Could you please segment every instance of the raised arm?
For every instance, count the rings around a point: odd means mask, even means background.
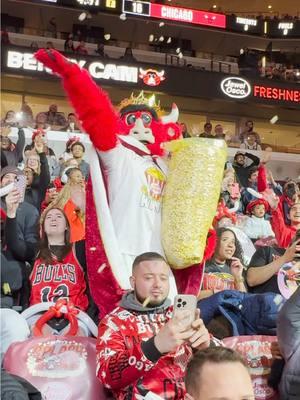
[[[276,209],[272,209],[271,225],[275,235],[277,241],[280,247],[282,247],[286,248],[290,243],[295,234],[285,223],[284,218],[281,211],[278,206]]]
[[[40,49],[35,55],[36,59],[41,62],[62,78],[62,83],[70,101],[73,106],[84,129],[89,135],[91,140],[96,148],[102,151],[106,151],[115,147],[117,143],[117,115],[107,95],[92,79],[86,70],[82,69],[78,66],[68,60],[56,50],[52,50]]]
[[[260,164],[260,159],[256,156],[253,154],[247,152],[246,151],[245,156],[252,160],[252,165],[251,163],[250,167],[257,166]]]
[[[25,144],[25,136],[24,131],[23,129],[19,129],[18,132],[18,139],[16,143],[16,146],[14,150],[16,152],[17,156],[18,163],[19,162],[21,162],[23,157],[23,151]]]
[[[269,263],[265,265],[262,265],[261,260],[265,259],[264,258],[264,248],[259,248],[254,255],[248,267],[247,274],[247,282],[250,287],[254,287],[263,284],[277,274],[281,267],[286,263],[292,261],[295,254],[296,248],[296,244],[292,244],[281,257],[275,258]]]
[[[261,164],[258,169],[258,179],[257,183],[258,191],[261,192],[265,191],[268,188],[267,175],[266,169],[264,165],[262,164]]]

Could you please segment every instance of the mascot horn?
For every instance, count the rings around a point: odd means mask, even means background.
[[[87,71],[70,62],[57,51],[40,49],[35,55],[36,59],[62,78],[64,88],[84,129],[89,135],[94,147],[90,153],[91,178],[88,183],[87,190],[86,231],[86,253],[91,293],[103,316],[115,307],[124,291],[130,289],[129,280],[133,259],[139,254],[150,251],[164,254],[161,237],[161,206],[168,172],[166,164],[162,156],[164,152],[162,144],[180,138],[180,130],[177,123],[178,115],[178,108],[173,104],[171,113],[167,116],[159,117],[159,108],[156,104],[148,105],[142,92],[137,98],[133,96],[122,103],[118,114],[114,108],[106,93],[94,83]],[[199,289],[203,270],[202,257],[192,267],[175,271],[179,291],[196,294]],[[215,235],[210,232],[204,258],[211,256],[215,245]],[[172,294],[176,292],[174,279]],[[208,232],[207,228],[205,235],[205,240]]]

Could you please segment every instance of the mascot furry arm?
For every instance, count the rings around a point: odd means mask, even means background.
[[[97,86],[91,78],[86,70],[82,69],[74,63],[70,62],[56,50],[49,50],[41,49],[35,55],[36,59],[41,62],[62,78],[64,88],[70,100],[85,131],[89,133],[91,140],[96,148],[102,151],[106,151],[115,147],[117,143],[118,121],[118,117],[108,96],[101,88]],[[105,121],[105,124],[100,122]]]

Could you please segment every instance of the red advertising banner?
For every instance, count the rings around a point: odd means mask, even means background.
[[[244,359],[247,366],[248,366],[254,388],[255,400],[280,400],[277,394],[268,384],[268,378],[270,374],[272,362],[271,343],[277,341],[277,336],[269,336],[257,335],[255,336],[240,336],[230,337],[223,339],[223,342],[226,347],[234,349],[241,354]]]
[[[226,16],[221,14],[204,11],[189,9],[178,7],[167,6],[159,4],[155,4],[151,3],[150,16],[156,18],[164,20],[165,19],[192,24],[209,26],[214,27],[226,29]]]
[[[276,100],[285,101],[289,101],[293,102],[298,103],[300,102],[300,91],[298,90],[288,89],[282,88],[270,87],[266,85],[259,85],[255,84],[254,86],[253,84],[253,96],[259,98]]]

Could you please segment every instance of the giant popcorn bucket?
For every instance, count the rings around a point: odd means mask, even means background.
[[[205,250],[207,234],[215,215],[220,193],[221,184],[227,155],[227,146],[224,140],[197,138],[182,139],[165,143],[165,147],[171,154],[168,176],[163,200],[162,217],[162,242],[166,257],[171,266],[176,269],[181,269],[201,262]]]

